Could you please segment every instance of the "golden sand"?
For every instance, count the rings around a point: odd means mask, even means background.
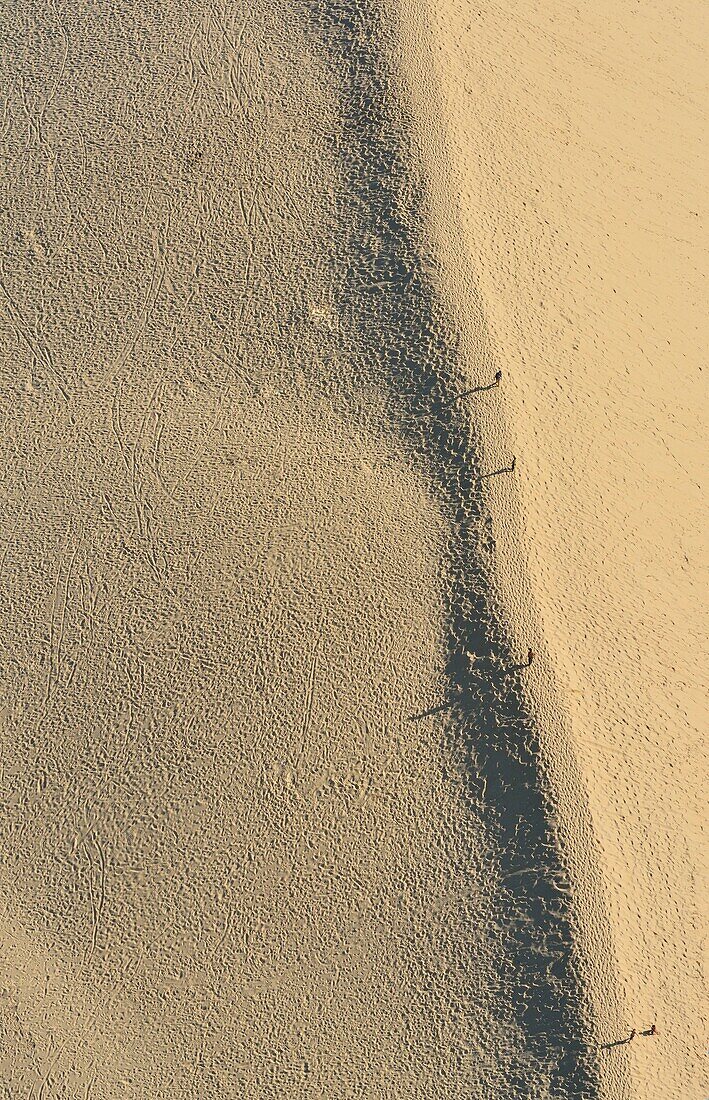
[[[0,1079],[8,1097],[393,1099],[699,1097],[701,1038],[700,689],[705,655],[699,610],[706,541],[701,515],[700,190],[701,20],[694,8],[570,11],[444,5],[256,4],[79,5],[24,3],[3,12],[0,321],[1,404]],[[603,1047],[655,1022],[658,1034]]]

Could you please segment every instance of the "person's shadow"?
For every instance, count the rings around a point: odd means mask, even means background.
[[[527,671],[531,664],[529,660],[513,665],[500,666],[498,662],[487,659],[480,659],[471,667],[470,672],[471,677],[496,677],[501,679],[511,674]],[[466,705],[466,694],[460,690],[456,695],[451,696],[441,703],[418,713],[407,716],[409,721],[417,721],[453,709],[457,704]]]
[[[408,721],[417,721],[422,719],[442,712],[452,708],[457,700],[452,699],[441,704],[419,713],[408,716]]]
[[[605,1044],[601,1044],[598,1049],[605,1050],[610,1049],[618,1046],[627,1045],[636,1036],[633,1034],[628,1037],[609,1042]]]
[[[525,661],[518,664],[507,666],[501,670],[501,675],[508,675],[513,673],[525,671],[531,667],[531,661]]]
[[[504,474],[510,474],[515,472],[516,464],[516,460],[514,457],[509,466],[502,467],[496,470],[490,471],[490,472],[478,475],[475,480],[479,483],[494,477]]]
[[[458,394],[452,399],[451,404],[454,404],[469,396],[479,393],[486,392],[499,387],[500,383],[500,378],[496,377],[494,381],[488,384],[468,389]]]

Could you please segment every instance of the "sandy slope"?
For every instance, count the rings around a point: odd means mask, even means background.
[[[706,862],[702,854],[701,786],[707,769],[701,733],[707,650],[702,604],[706,592],[707,532],[699,490],[706,472],[704,350],[706,344],[703,155],[699,129],[707,92],[701,48],[707,23],[698,5],[596,5],[582,10],[562,5],[402,5],[403,71],[418,108],[422,158],[437,169],[431,207],[445,275],[443,290],[468,324],[470,384],[486,383],[490,368],[479,353],[487,334],[505,376],[504,389],[472,397],[490,469],[518,456],[517,477],[491,482],[489,500],[497,531],[497,579],[504,605],[545,658],[535,671],[533,688],[568,833],[568,849],[584,901],[580,915],[601,1034],[611,1041],[656,1022],[659,1035],[608,1050],[601,1061],[605,1095],[654,1098],[705,1096],[703,1009],[707,993],[702,958],[706,920]],[[565,791],[568,770],[557,751],[566,736],[582,771],[596,844],[577,834],[581,818]]]
[[[680,787],[654,784],[637,730],[640,660],[595,661],[572,630],[561,628],[572,614],[587,616],[600,647],[618,596],[621,620],[660,615],[662,604],[639,602],[636,557],[626,555],[619,589],[594,582],[588,530],[556,557],[542,535],[580,523],[602,474],[605,508],[623,509],[622,485],[596,460],[581,490],[570,437],[598,455],[595,420],[580,412],[604,389],[600,374],[567,409],[566,435],[503,324],[508,317],[527,335],[530,307],[497,248],[510,246],[507,180],[514,162],[471,177],[463,131],[491,156],[507,156],[529,125],[511,92],[510,113],[498,118],[494,102],[474,115],[446,65],[481,58],[486,69],[504,50],[494,38],[461,39],[454,23],[380,21],[375,4],[23,4],[5,12],[0,356],[2,361],[2,730],[0,1063],[8,1096],[494,1098],[599,1095],[596,1019],[611,1030],[655,1010],[663,1033],[657,1044],[620,1052],[617,1065],[664,1050],[667,1078],[690,1082],[682,1045],[698,987],[691,974],[682,1010],[672,970],[678,918],[667,911],[688,870],[660,848],[679,841],[654,806]],[[448,179],[438,146],[409,140],[426,114],[410,95],[417,73],[447,93],[432,105],[457,136],[463,201],[489,261],[474,301],[452,278],[462,265],[438,210],[434,240],[422,203],[430,180]],[[620,817],[602,812],[611,761],[621,760],[626,802]],[[504,365],[505,385],[474,407],[458,394]],[[506,460],[514,440],[524,477],[480,477]],[[637,868],[613,848],[643,835],[645,860]],[[428,41],[403,32],[435,27],[443,67],[432,66]],[[547,479],[555,510],[539,495],[513,487]],[[637,935],[651,896],[655,937]],[[608,562],[612,524],[594,522]],[[599,886],[613,867],[626,898]],[[531,671],[521,666],[530,638],[541,655]],[[539,272],[523,270],[525,292],[536,298]],[[645,702],[649,726],[670,690]],[[660,972],[675,1032],[661,1019]],[[641,668],[655,686],[669,659]],[[564,705],[567,728],[550,719],[549,702]],[[598,731],[613,704],[617,733]],[[564,308],[555,280],[548,311]],[[641,865],[663,884],[653,896]],[[409,84],[390,78],[395,56]],[[489,34],[505,17],[490,10]]]
[[[515,652],[487,594],[487,527],[464,417],[459,414],[455,326],[431,293],[419,231],[420,174],[409,171],[406,116],[397,111],[382,58],[383,32],[370,5],[236,6],[126,3],[104,6],[36,2],[4,12],[2,247],[2,810],[1,1063],[5,1093],[14,1097],[426,1097],[577,1094],[595,1081],[565,876]]]
[[[331,247],[339,167],[322,134],[339,122],[323,45],[307,45],[301,14],[174,4],[161,13],[137,2],[108,10],[34,3],[2,16],[7,37],[3,209],[3,543],[2,1078],[7,1096],[119,1098],[447,1095],[455,1018],[437,1003],[454,987],[448,931],[438,927],[451,889],[475,883],[473,838],[453,863],[440,846],[466,837],[429,723],[412,726],[407,717],[438,698],[441,661],[440,510],[421,477],[403,464],[381,432],[385,393],[356,382],[355,354],[335,308]],[[339,409],[330,371],[346,380]]]

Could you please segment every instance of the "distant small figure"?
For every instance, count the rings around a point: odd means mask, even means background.
[[[527,666],[530,667],[532,663],[534,658],[534,654],[532,648],[528,648],[527,661]]]
[[[498,370],[495,375],[495,385],[499,385],[502,379],[502,370]]]
[[[510,472],[514,472],[515,471],[516,463],[516,456],[513,456],[510,468]]]
[[[641,1034],[645,1036],[654,1036],[656,1033],[656,1025],[653,1023],[648,1030],[642,1032]]]
[[[632,1029],[630,1034],[626,1042],[629,1042],[633,1040],[637,1034],[636,1029]]]

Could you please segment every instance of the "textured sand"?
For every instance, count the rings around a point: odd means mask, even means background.
[[[567,852],[578,868],[579,920],[589,982],[602,1036],[611,1041],[657,1022],[658,1036],[608,1050],[600,1061],[603,1095],[660,1098],[705,1096],[707,868],[702,839],[705,750],[707,526],[700,491],[706,479],[706,197],[701,121],[706,98],[706,18],[697,5],[596,6],[584,11],[553,5],[459,5],[430,3],[423,18],[405,6],[403,66],[420,108],[422,153],[438,170],[432,203],[450,298],[466,316],[471,380],[484,382],[488,375],[478,367],[482,313],[497,365],[505,370],[505,390],[472,398],[490,468],[518,454],[517,481],[495,480],[487,497],[497,527],[497,584],[512,619],[543,653],[531,685],[534,707],[549,746],[560,811],[571,827]],[[594,837],[590,858],[583,837],[584,815],[569,796],[567,741],[580,768]]]
[[[8,1097],[487,1098],[699,1095],[700,901],[692,886],[698,819],[696,580],[701,550],[696,373],[696,159],[687,140],[673,159],[675,84],[690,98],[679,39],[697,39],[687,19],[663,68],[647,21],[638,56],[669,88],[648,77],[636,113],[665,151],[650,161],[645,140],[620,159],[593,144],[599,102],[616,109],[608,64],[632,81],[621,23],[611,24],[612,62],[589,61],[567,29],[559,73],[539,15],[435,8],[339,3],[142,5],[25,3],[3,13],[0,346],[2,369],[2,738],[0,764],[0,1080]],[[556,102],[576,126],[589,125],[582,155],[602,157],[609,184],[602,201],[544,114]],[[656,1017],[660,1035],[604,1053],[597,1045]],[[676,242],[661,283],[656,282],[657,233]],[[503,368],[503,386],[461,398]],[[638,250],[631,265],[620,227],[625,217]],[[515,473],[486,477],[518,454]]]

